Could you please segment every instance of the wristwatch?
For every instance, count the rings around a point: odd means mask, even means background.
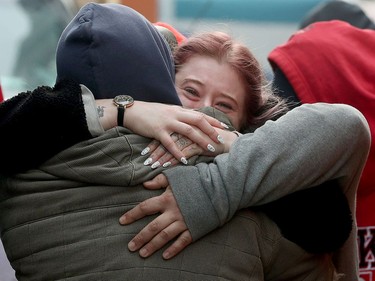
[[[115,97],[114,97],[113,101],[116,106],[117,106],[118,110],[118,116],[117,118],[118,126],[124,126],[124,119],[125,109],[132,106],[134,104],[134,100],[131,96],[127,95],[119,95]]]

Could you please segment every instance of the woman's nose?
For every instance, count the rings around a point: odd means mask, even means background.
[[[212,107],[213,105],[213,103],[211,99],[204,99],[203,102],[202,107]]]

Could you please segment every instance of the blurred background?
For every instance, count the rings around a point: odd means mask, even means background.
[[[186,35],[202,31],[219,30],[227,32],[247,45],[261,62],[267,75],[271,80],[272,76],[267,60],[267,55],[274,47],[287,41],[290,36],[298,29],[299,24],[309,11],[323,2],[341,0],[132,0],[96,1],[74,0],[0,0],[0,25],[1,31],[0,44],[1,48],[0,57],[0,101],[2,100],[1,93],[2,88],[3,99],[7,99],[20,92],[33,89],[40,85],[46,85],[53,86],[56,77],[55,62],[55,51],[58,39],[64,28],[82,6],[90,1],[99,3],[112,2],[128,5],[141,13],[152,22],[161,21],[171,24]],[[14,273],[7,260],[1,242],[0,244],[0,281],[15,281]],[[375,0],[346,0],[361,6],[371,18],[375,14]]]
[[[163,21],[171,24],[187,35],[194,32],[207,31],[214,29],[228,32],[239,40],[248,45],[262,63],[267,73],[271,73],[266,59],[268,54],[273,47],[286,41],[293,32],[298,29],[298,24],[308,11],[318,4],[328,0],[118,0],[106,1],[93,1],[100,3],[109,2],[115,2],[130,6],[146,16],[151,22]],[[55,50],[58,38],[66,25],[83,5],[92,1],[82,0],[0,0],[0,7],[1,48],[0,57],[0,84],[2,88],[4,97],[6,99],[22,91],[31,90],[40,85],[53,85],[55,80]]]

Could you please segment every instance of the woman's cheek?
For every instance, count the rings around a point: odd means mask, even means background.
[[[181,94],[180,96],[180,94],[178,95],[183,106],[183,107],[193,109],[199,108],[199,107],[198,103],[187,98],[185,95]]]
[[[234,113],[230,114],[227,114],[227,115],[233,126],[236,130],[240,130],[241,125],[240,124],[241,122],[238,115]]]

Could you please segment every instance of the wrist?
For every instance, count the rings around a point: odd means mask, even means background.
[[[231,131],[238,137],[242,136],[242,134],[240,132],[236,131]]]
[[[118,95],[113,98],[113,103],[116,105],[117,109],[117,126],[120,126],[125,127],[125,115],[126,109],[134,105],[134,98],[128,95]]]
[[[112,99],[102,99],[100,100],[95,100],[99,117],[99,121],[102,126],[104,130],[108,130],[114,127],[118,126],[118,107],[114,104]],[[126,108],[124,115],[124,121],[122,126],[127,128],[133,130],[132,125],[135,122],[132,122],[139,112],[140,104],[144,102],[137,101],[130,107]]]
[[[126,109],[126,111],[124,119],[126,120],[124,126],[125,127],[130,130],[136,132],[136,126],[140,121],[140,117],[142,113],[142,107],[145,102],[139,101],[134,101],[134,105]],[[138,116],[138,120],[137,118]]]
[[[230,152],[229,151],[232,145],[242,134],[237,131],[226,131],[229,133],[227,139],[226,137],[225,146],[226,152]]]
[[[104,130],[99,120],[98,112],[96,102],[93,95],[89,89],[83,85],[81,85],[82,96],[82,100],[86,117],[87,124],[90,134],[94,137],[101,135],[104,131]]]
[[[114,105],[112,99],[102,99],[100,100],[96,100],[97,111],[98,113],[99,121],[102,126],[104,130],[107,130],[117,126],[117,108],[115,104]]]

